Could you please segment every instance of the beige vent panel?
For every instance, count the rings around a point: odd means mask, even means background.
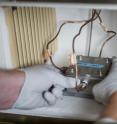
[[[49,40],[55,35],[56,31],[56,13],[54,8],[34,8],[24,7],[20,7],[18,8],[13,9],[11,8],[5,8],[5,13],[8,27],[9,35],[9,39],[11,52],[12,58],[12,62],[14,66],[14,68],[25,67],[30,66],[36,64],[40,64],[44,62],[42,53],[44,48]],[[50,48],[53,54],[56,50],[57,46],[57,42],[55,41],[50,47]]]

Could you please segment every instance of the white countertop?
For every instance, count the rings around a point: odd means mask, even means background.
[[[46,107],[30,110],[22,110],[14,109],[4,110],[0,111],[0,112],[18,114],[29,115],[38,116],[49,117],[66,118],[79,119],[88,120],[92,120],[92,121],[96,120],[96,119],[99,115],[103,108],[103,105],[99,104],[93,100],[91,99],[81,98],[77,97],[65,96],[64,97],[61,101],[60,99],[56,104],[56,105],[50,107]]]

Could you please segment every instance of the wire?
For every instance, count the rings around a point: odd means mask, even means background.
[[[86,20],[83,20],[79,21],[66,21],[60,26],[58,31],[56,35],[47,43],[46,49],[48,50],[49,49],[49,45],[53,42],[54,42],[54,41],[58,36],[62,28],[65,24],[72,23],[72,24],[75,23],[81,23],[86,22]],[[60,70],[62,69],[56,65],[53,61],[52,56],[49,56],[51,62],[54,66],[55,67]]]
[[[92,22],[98,18],[98,16],[96,16],[96,10],[93,10],[92,12],[92,16],[89,20],[85,21],[81,21],[85,23],[80,27],[78,34],[74,36],[76,37],[73,38],[72,46],[73,54],[75,53],[75,48],[74,47],[75,43],[75,39],[79,36],[84,26],[85,27],[88,23]],[[50,41],[49,41],[47,45],[47,50],[49,48],[49,44],[51,43],[56,39],[60,32],[63,26],[68,23],[77,23],[72,21],[66,21],[68,22],[64,22],[60,27],[57,33],[54,38]],[[78,79],[78,70],[77,61],[75,64],[75,79],[76,87],[77,91],[79,91],[77,87],[78,87],[78,81],[77,83]],[[50,57],[51,63],[58,69],[62,71],[61,68],[60,68],[54,64],[54,63],[51,56]],[[76,59],[76,54],[75,57],[74,59]],[[79,22],[78,20],[77,22]],[[100,12],[99,13],[100,15]]]
[[[93,22],[91,21],[90,25],[90,29],[89,32],[90,30],[89,35],[89,40],[88,47],[88,51],[87,55],[89,56],[90,55],[91,45],[92,34],[93,28]],[[92,12],[91,16],[93,14]]]
[[[96,10],[92,10],[92,17],[83,24],[80,28],[78,33],[74,36],[72,44],[72,50],[74,54],[75,52],[75,42],[76,38],[80,35],[83,28],[84,27],[91,22],[95,21],[97,19],[101,12],[101,11],[100,9],[99,14]],[[96,12],[98,15],[96,17]]]
[[[84,26],[85,27],[88,23],[93,22],[94,20],[97,19],[97,17],[95,17],[95,15],[96,13],[95,13],[95,10],[92,10],[92,17],[88,20],[80,27],[78,34],[75,35],[73,39],[73,42],[72,42],[72,50],[73,50],[73,54],[75,54],[76,52],[75,52],[75,41],[77,37],[79,36]],[[78,81],[78,66],[77,66],[77,62],[75,63],[75,84],[77,85],[75,87],[76,87],[76,89],[79,92],[80,89],[79,88],[77,80]],[[77,60],[76,60],[77,61]]]
[[[50,44],[57,38],[62,28],[65,24],[72,23],[81,23],[86,22],[86,20],[82,20],[80,21],[66,21],[60,26],[58,31],[56,35],[47,43],[47,47],[46,48],[48,49]]]
[[[88,24],[90,21],[93,21],[97,19],[97,17],[95,17],[96,14],[95,14],[95,10],[92,10],[92,12],[93,14],[92,14],[92,18],[88,20],[81,20],[81,21],[66,21],[60,27],[57,33],[47,44],[46,49],[49,50],[49,46],[51,43],[54,42],[54,40],[57,38],[62,28],[65,24],[68,24],[68,23],[83,23],[84,22],[84,24],[81,26],[80,31],[82,30],[83,27],[85,26],[86,24]],[[58,69],[61,70],[61,68],[56,65],[55,65],[55,63],[54,63],[51,55],[49,55],[49,57],[52,64]],[[74,40],[74,43],[71,44],[75,44],[75,40]],[[77,37],[80,35],[76,36]],[[74,45],[71,45],[74,46]],[[74,47],[73,48],[74,49]],[[95,17],[95,18],[94,17]],[[75,50],[74,50],[75,51]]]
[[[102,23],[102,20],[100,16],[101,11],[101,9],[99,13],[96,11],[97,18],[99,19],[100,23]]]
[[[79,91],[78,84],[77,85],[78,73],[78,69],[77,62],[76,58],[75,45],[76,38],[80,35],[82,30],[85,26],[91,22],[91,23],[97,19],[99,19],[100,25],[104,32],[109,33],[107,34],[112,34],[111,36],[104,41],[100,50],[99,57],[101,57],[102,51],[106,43],[116,35],[116,32],[107,30],[105,26],[104,27],[103,22],[100,16],[101,11],[100,9],[98,13],[97,10],[93,9],[92,12],[92,16],[91,18],[87,20],[75,21],[66,21],[60,26],[58,31],[54,37],[47,43],[46,49],[48,52],[48,53],[50,60],[54,67],[55,67],[61,71],[63,71],[62,68],[58,67],[53,61],[52,57],[49,52],[49,46],[53,41],[54,43],[54,41],[58,36],[63,26],[69,23],[85,23],[82,25],[81,26],[78,33],[73,37],[72,44],[72,51],[74,56],[75,54],[75,61],[76,61],[74,65],[75,71],[76,88],[78,92]]]
[[[103,25],[103,22],[99,14],[99,12],[98,14],[96,10],[96,16],[97,14],[100,24],[100,25],[104,32],[108,33],[106,34],[110,34],[112,35],[108,37],[103,43],[100,50],[98,58],[99,57],[101,57],[103,49],[106,43],[116,35],[116,32],[115,31],[107,30],[106,26]]]
[[[106,43],[116,35],[116,32],[112,31],[108,31],[106,32],[110,34],[111,32],[112,34],[112,35],[104,41],[102,45],[99,53],[99,57],[101,57],[103,49]]]

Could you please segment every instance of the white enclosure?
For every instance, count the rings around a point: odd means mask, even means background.
[[[102,105],[96,103],[95,101],[87,99],[76,98],[72,98],[68,96],[68,97],[59,102],[53,107],[52,108],[52,114],[50,108],[46,109],[42,109],[34,111],[30,111],[30,114],[26,111],[11,110],[5,111],[1,111],[4,112],[18,113],[22,114],[22,113],[31,115],[42,116],[47,116],[48,112],[48,116],[61,117],[65,117],[78,118],[86,120],[95,120],[99,115],[103,107]],[[113,30],[117,33],[117,6],[112,5],[108,6],[110,5],[105,6],[100,4],[89,5],[85,4],[81,5],[80,4],[77,6],[73,4],[66,6],[68,5],[61,5],[63,4],[58,5],[54,4],[46,4],[48,5],[43,4],[39,5],[40,4],[31,4],[34,6],[45,6],[54,7],[56,8],[56,12],[57,28],[58,29],[61,24],[65,21],[70,20],[83,20],[87,19],[91,17],[91,12],[92,8],[101,9],[101,16],[105,25],[107,26],[109,30]],[[91,24],[90,24],[83,29],[81,35],[77,38],[76,42],[75,47],[76,50],[78,55],[98,56],[102,44],[107,36],[102,30],[99,25],[99,21],[95,21],[92,27],[91,28]],[[74,36],[78,33],[79,27],[82,25],[78,24],[68,24],[63,27],[63,28],[58,37],[58,49],[55,54],[53,58],[55,63],[60,66],[67,65],[68,65],[68,57],[70,53],[71,55],[72,49],[72,40]],[[3,68],[12,68],[11,56],[9,49],[9,45],[7,44],[9,39],[7,29],[7,24],[5,23],[4,12],[2,6],[6,3],[1,3],[0,12],[0,67]],[[102,54],[103,57],[108,57],[117,56],[117,36],[116,36],[110,40],[104,47]],[[20,6],[20,4],[12,3],[8,3],[5,5],[10,6],[12,6],[12,4],[19,6]],[[78,107],[77,110],[79,110],[77,114],[76,110],[76,106]],[[21,6],[25,6],[24,2]],[[27,4],[27,6],[32,6],[29,4]],[[92,110],[89,108],[93,108]],[[73,99],[74,101],[70,100]]]

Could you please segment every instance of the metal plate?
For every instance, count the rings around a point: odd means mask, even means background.
[[[85,78],[85,77],[87,74],[90,75],[90,80],[99,80],[99,81],[103,79],[108,73],[111,66],[112,60],[109,58],[99,58],[95,57],[83,56],[77,56],[78,73],[79,78],[81,79]],[[71,67],[68,67],[64,73],[66,76],[75,77],[75,67],[73,66],[69,66]]]

